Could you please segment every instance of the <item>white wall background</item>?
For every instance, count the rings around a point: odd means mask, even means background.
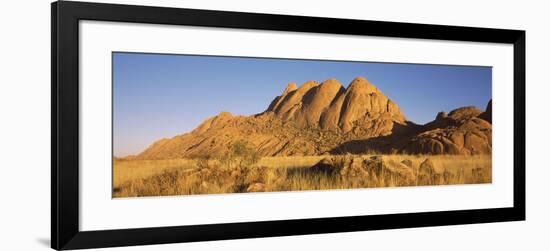
[[[544,250],[550,248],[550,244],[547,240],[550,221],[550,198],[548,194],[550,173],[546,141],[550,139],[546,132],[547,110],[550,106],[548,80],[550,35],[546,24],[550,21],[544,1],[486,1],[470,0],[452,1],[422,0],[351,1],[280,0],[274,1],[234,0],[230,1],[218,0],[166,0],[150,1],[128,0],[105,0],[110,2],[148,4],[194,8],[348,18],[519,29],[527,29],[527,222],[522,222],[469,225],[302,236],[163,245],[124,248],[124,250],[308,250],[363,250],[367,249],[408,250],[514,250],[531,249]],[[1,119],[0,126],[0,196],[0,250],[45,250],[49,249],[50,206],[50,2],[43,0],[22,1],[11,1],[4,3],[0,17],[0,114]]]

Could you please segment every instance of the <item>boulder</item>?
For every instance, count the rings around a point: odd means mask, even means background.
[[[311,172],[323,172],[330,175],[337,175],[344,179],[354,179],[358,178],[363,179],[384,179],[392,177],[410,181],[413,180],[414,176],[412,169],[404,164],[399,163],[396,165],[391,165],[385,162],[381,156],[373,156],[369,158],[361,156],[332,156],[323,159],[309,169]]]
[[[422,185],[435,185],[439,180],[441,175],[438,174],[435,170],[435,168],[433,164],[430,159],[427,159],[421,163],[418,171],[417,180],[417,184]]]
[[[465,154],[469,155],[476,154],[491,154],[492,150],[492,125],[485,120],[480,118],[483,114],[475,107],[463,107],[451,111],[447,117],[437,115],[437,119],[425,125],[423,131],[411,137],[402,144],[400,152],[412,154]]]
[[[436,117],[436,121],[437,120],[443,119],[448,117],[446,116],[448,116],[446,112],[442,111],[440,113],[439,111]]]
[[[449,113],[447,117],[455,121],[461,121],[469,119],[475,117],[479,116],[482,112],[477,108],[474,106],[468,106],[459,108],[453,110]]]
[[[255,183],[250,185],[249,185],[246,191],[249,192],[265,192],[266,190],[266,188],[264,184],[262,183]]]

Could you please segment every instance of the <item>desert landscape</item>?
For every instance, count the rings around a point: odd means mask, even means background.
[[[280,96],[275,97],[264,112],[249,116],[241,116],[223,112],[207,119],[190,132],[156,141],[140,154],[113,158],[113,198],[126,197],[207,194],[367,188],[386,187],[492,183],[491,159],[492,145],[492,109],[491,100],[482,111],[474,106],[460,107],[450,111],[434,114],[434,120],[424,124],[417,124],[407,119],[398,105],[364,77],[357,77],[345,88],[337,79],[329,79],[322,82],[309,81],[302,84],[290,83]]]

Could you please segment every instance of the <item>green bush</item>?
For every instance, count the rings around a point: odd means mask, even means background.
[[[221,157],[220,162],[229,168],[244,167],[248,167],[256,163],[260,160],[261,156],[256,152],[254,148],[250,147],[247,141],[243,140],[237,140],[230,145],[230,149],[226,154]]]

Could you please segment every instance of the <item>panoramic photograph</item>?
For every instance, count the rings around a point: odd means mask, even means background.
[[[492,183],[492,67],[472,66],[292,59],[112,52],[113,102],[113,141],[112,198],[185,195],[275,192],[295,191],[479,184]]]

